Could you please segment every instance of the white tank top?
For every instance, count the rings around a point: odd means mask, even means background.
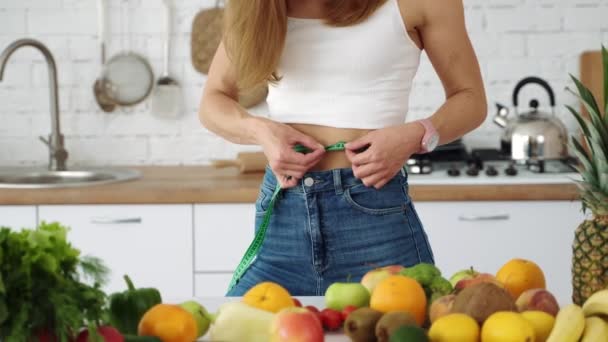
[[[342,128],[376,129],[405,122],[413,79],[418,68],[421,52],[408,35],[399,9],[398,0],[388,0],[361,24],[345,27],[333,27],[324,25],[322,19],[309,19],[289,18],[285,46],[277,70],[282,79],[275,85],[270,85],[267,100],[270,118],[278,122],[312,124]]]

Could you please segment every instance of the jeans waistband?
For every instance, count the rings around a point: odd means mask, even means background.
[[[309,171],[299,180],[297,185],[291,188],[283,189],[282,192],[294,192],[307,193],[334,190],[339,194],[346,188],[364,183],[354,176],[352,168],[337,168],[335,169],[320,171]],[[275,175],[269,165],[266,165],[262,185],[270,189],[275,189],[277,185],[277,180]],[[401,185],[407,185],[407,174],[406,169],[402,168],[385,186],[395,182]]]

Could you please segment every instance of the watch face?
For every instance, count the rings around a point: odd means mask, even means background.
[[[428,140],[426,146],[427,144],[426,148],[429,152],[434,150],[437,146],[439,142],[439,136],[436,134],[431,135]]]

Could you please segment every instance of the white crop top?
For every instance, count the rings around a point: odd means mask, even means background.
[[[275,85],[270,85],[267,100],[270,118],[278,122],[312,124],[342,128],[376,129],[404,123],[407,112],[412,81],[418,69],[421,51],[410,38],[405,28],[397,0],[388,0],[361,24],[345,27],[333,27],[325,25],[321,19],[288,18],[288,27],[285,45],[277,70],[278,74],[282,79]]]

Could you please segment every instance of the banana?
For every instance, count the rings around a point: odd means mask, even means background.
[[[585,327],[583,336],[580,342],[589,342],[608,341],[608,323],[601,318],[596,316],[595,316],[585,318]]]
[[[585,318],[581,307],[575,304],[570,304],[561,308],[557,314],[554,326],[546,342],[578,342],[582,335],[585,327]]]
[[[585,316],[587,317],[595,315],[608,315],[608,289],[604,289],[596,292],[587,299],[583,305],[582,309]]]

